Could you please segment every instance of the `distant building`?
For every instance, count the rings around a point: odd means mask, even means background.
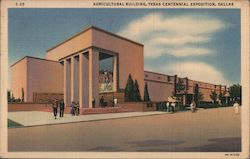
[[[68,107],[72,101],[79,101],[80,106],[92,108],[92,99],[95,99],[97,107],[99,104],[100,95],[104,95],[109,98],[114,97],[118,98],[118,101],[123,101],[124,91],[129,74],[131,74],[133,79],[137,80],[139,84],[139,89],[142,97],[144,90],[144,82],[147,82],[150,97],[152,101],[164,101],[170,96],[174,96],[175,86],[174,81],[183,80],[182,84],[185,88],[182,99],[184,103],[188,104],[192,101],[194,84],[198,84],[204,96],[204,101],[211,102],[210,95],[212,90],[216,90],[217,93],[224,93],[227,97],[228,91],[225,86],[220,86],[192,80],[185,78],[180,78],[176,76],[171,76],[148,71],[144,71],[144,55],[143,51],[144,47],[142,44],[136,42],[95,27],[91,26],[48,50],[44,59],[26,56],[15,63],[11,66],[12,76],[11,89],[15,98],[22,98],[22,88],[24,91],[24,101],[38,103],[49,102],[55,99],[63,99]],[[99,70],[99,61],[112,57],[112,71]]]

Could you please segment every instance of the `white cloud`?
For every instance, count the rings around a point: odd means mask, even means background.
[[[177,36],[164,37],[160,36],[162,37],[156,37],[151,40],[150,43],[154,43],[160,45],[180,45],[196,43],[202,43],[210,41],[210,38],[207,36],[188,35],[181,36],[179,35],[175,35]]]
[[[176,50],[171,52],[164,49],[164,48],[169,47],[169,48],[174,47],[182,48],[183,50],[187,48],[193,48],[188,50],[190,51],[194,50],[194,52],[192,53],[181,54],[183,56],[207,55],[209,51],[206,53],[204,53],[206,48],[198,49],[200,48],[195,49],[193,44],[197,44],[210,42],[212,39],[212,34],[226,27],[226,24],[222,21],[216,18],[207,16],[201,16],[187,15],[171,17],[169,16],[164,16],[159,13],[150,14],[138,19],[133,20],[126,26],[117,33],[133,40],[139,41],[145,45],[145,51],[144,53],[145,57],[158,57],[165,54],[171,54],[171,56],[173,52],[179,52],[182,50]],[[179,54],[176,56],[180,56],[180,53]]]
[[[210,65],[203,62],[183,62],[181,63],[172,63],[161,66],[156,68],[155,66],[149,67],[146,66],[146,69],[153,71],[159,72],[171,75],[177,74],[180,77],[187,77],[190,79],[205,82],[216,84],[229,85],[232,83],[232,82],[224,78],[223,73],[218,70],[214,67]]]
[[[178,49],[173,49],[169,51],[169,54],[179,57],[189,56],[196,55],[206,55],[211,53],[212,51],[210,49],[202,48],[182,48]]]

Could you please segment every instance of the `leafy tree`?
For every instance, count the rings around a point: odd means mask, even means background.
[[[178,100],[180,100],[181,96],[182,98],[185,93],[185,86],[183,80],[180,79],[175,85],[175,98],[176,96]]]
[[[197,106],[198,106],[200,101],[203,100],[203,95],[200,91],[199,93],[199,88],[198,84],[196,84],[194,90],[194,101],[196,105]]]
[[[125,91],[125,101],[129,102],[127,101],[133,101],[134,99],[134,82],[130,73],[129,75],[126,86]]]
[[[230,98],[234,100],[236,100],[240,102],[241,104],[241,98],[242,86],[238,84],[235,84],[231,86],[230,85],[229,90]]]
[[[210,98],[212,99],[213,103],[216,103],[218,96],[216,92],[217,91],[211,91]]]
[[[150,101],[150,99],[148,89],[147,83],[145,83],[144,92],[144,101],[147,101],[145,102]]]
[[[137,80],[135,80],[134,87],[134,93],[133,91],[134,100],[132,101],[141,101],[141,97],[139,87]]]
[[[222,100],[225,98],[225,94],[220,92],[219,97],[218,97],[221,102],[221,104],[224,104],[226,102]]]

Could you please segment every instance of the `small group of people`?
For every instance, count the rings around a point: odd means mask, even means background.
[[[171,102],[167,101],[166,104],[165,110],[168,112],[170,112],[174,113],[175,111],[176,103],[175,102]],[[190,108],[191,112],[196,112],[196,103],[194,101],[190,104]]]
[[[64,113],[65,105],[63,100],[54,100],[52,103],[53,112],[55,120],[56,118],[57,120],[58,106],[59,108],[60,117],[62,117],[64,116]]]
[[[103,95],[100,99],[100,106],[103,107],[107,106],[107,102],[105,102]],[[117,98],[113,98],[113,107],[117,106],[118,100]]]
[[[72,116],[78,116],[80,113],[80,107],[79,102],[72,101],[71,106],[71,112]]]
[[[176,105],[176,103],[175,102],[171,102],[167,101],[166,104],[166,108],[164,109],[168,112],[170,112],[174,113]]]

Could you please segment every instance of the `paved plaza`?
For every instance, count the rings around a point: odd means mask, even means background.
[[[234,151],[235,152],[241,152],[241,115],[235,115],[232,107],[225,108],[203,109],[195,113],[187,112],[180,112],[172,114],[166,113],[161,113],[157,115],[149,115],[125,118],[111,119],[61,124],[57,124],[38,126],[15,128],[8,129],[8,151],[60,151],[101,152],[143,152],[147,151],[152,152],[228,152]],[[53,116],[50,116],[51,120],[54,121]],[[70,117],[69,118],[75,119],[78,117]]]
[[[43,125],[54,124],[71,123],[78,122],[91,121],[104,120],[111,119],[124,118],[131,117],[144,116],[151,115],[166,114],[166,112],[155,111],[149,112],[131,112],[117,113],[101,114],[81,115],[77,116],[73,116],[70,114],[64,114],[63,118],[58,117],[59,115],[58,113],[57,119],[54,119],[52,112],[32,111],[19,111],[17,112],[9,112],[8,114],[8,118],[24,126],[34,126]]]

